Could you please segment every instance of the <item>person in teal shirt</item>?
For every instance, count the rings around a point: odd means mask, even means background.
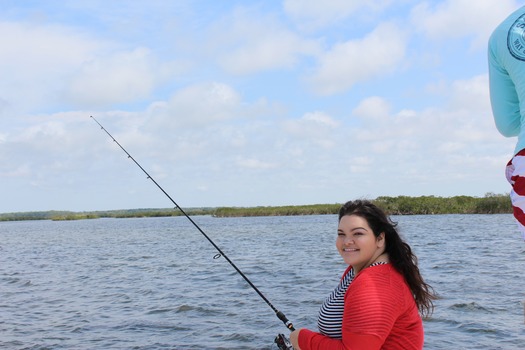
[[[506,169],[506,177],[512,188],[510,194],[514,214],[523,238],[525,240],[525,5],[507,17],[493,32],[489,40],[488,47],[489,78],[490,96],[494,120],[498,131],[505,137],[517,137],[517,142],[512,159],[508,163]]]

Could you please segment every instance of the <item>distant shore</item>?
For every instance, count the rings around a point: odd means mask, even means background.
[[[447,214],[491,214],[512,213],[512,208],[508,194],[498,194],[488,193],[483,197],[460,196],[448,197],[422,196],[416,197],[403,196],[393,197],[379,197],[371,200],[391,215],[424,215]],[[76,220],[106,218],[166,217],[183,215],[179,210],[170,208],[131,209],[83,212],[63,211],[43,211],[6,213],[0,214],[0,221],[49,220]],[[191,216],[204,215],[210,215],[216,217],[282,216],[301,215],[314,215],[337,214],[342,202],[332,204],[322,204],[287,206],[230,207],[223,207],[183,208],[186,213]]]

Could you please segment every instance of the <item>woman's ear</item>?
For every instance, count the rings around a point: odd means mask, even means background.
[[[385,238],[385,234],[383,231],[377,238],[377,244],[379,248],[380,248],[384,247],[386,242]]]

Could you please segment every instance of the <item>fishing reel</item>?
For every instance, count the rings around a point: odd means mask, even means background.
[[[274,341],[277,345],[278,349],[283,350],[293,350],[293,347],[289,339],[283,334],[278,334]]]

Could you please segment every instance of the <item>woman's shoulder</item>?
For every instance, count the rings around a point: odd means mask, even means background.
[[[388,263],[387,264],[383,264],[369,267],[363,270],[355,277],[354,282],[360,281],[360,283],[372,283],[376,284],[378,283],[388,285],[401,283],[405,282],[403,276],[394,268],[392,264]]]
[[[393,266],[389,264],[369,267],[359,272],[350,285],[345,295],[345,299],[349,298],[355,301],[370,302],[377,304],[395,306],[393,305],[401,306],[408,287],[404,281],[403,277],[397,272]]]

